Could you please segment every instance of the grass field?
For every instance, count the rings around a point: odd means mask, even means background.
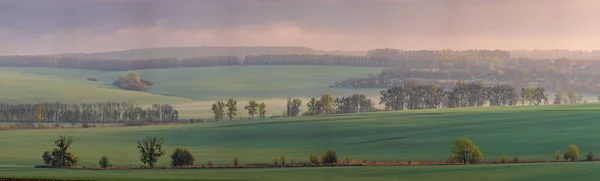
[[[367,180],[388,181],[477,181],[481,180],[492,181],[539,181],[560,180],[579,181],[596,180],[600,175],[600,163],[561,163],[559,164],[536,164],[502,165],[455,166],[407,167],[350,167],[328,168],[302,168],[252,169],[204,170],[145,170],[111,171],[69,170],[45,169],[13,168],[0,168],[0,174],[4,177],[23,177],[25,172],[28,177],[45,178],[62,178],[104,180],[141,180],[145,181],[184,180],[225,181],[303,181],[307,180],[322,181],[363,181]]]
[[[282,154],[295,161],[306,161],[310,153],[319,153],[329,150],[336,150],[341,157],[346,155],[355,160],[401,161],[446,160],[454,139],[465,136],[472,140],[482,151],[486,160],[498,160],[502,154],[523,159],[550,160],[557,149],[564,150],[569,144],[577,144],[583,157],[587,152],[600,152],[600,134],[597,130],[600,125],[600,104],[529,107],[450,109],[371,113],[354,115],[341,115],[202,124],[159,126],[77,129],[0,131],[0,139],[0,168],[0,175],[13,175],[17,176],[62,174],[66,176],[80,173],[87,176],[91,171],[76,171],[62,170],[56,172],[30,168],[41,163],[41,155],[43,151],[52,149],[52,141],[61,134],[73,135],[77,140],[71,149],[81,157],[81,165],[97,165],[97,160],[104,154],[116,165],[139,165],[136,141],[146,136],[164,136],[166,149],[170,151],[176,147],[188,147],[197,158],[197,164],[205,164],[208,159],[218,164],[231,164],[234,156],[239,156],[242,163],[269,163]],[[481,175],[476,174],[472,177],[505,180],[529,180],[535,178],[567,178],[568,170],[581,165],[559,164],[516,166],[434,167],[410,168],[340,168],[333,173],[361,174],[365,177],[387,179],[391,180],[398,177],[432,179],[446,176],[455,180],[466,171],[482,171]],[[261,170],[235,171],[231,178],[252,178],[268,180],[278,174],[292,181],[294,174],[299,176],[325,174],[336,175],[323,170],[299,169],[283,169]],[[131,171],[143,178],[154,178],[150,175],[163,172],[167,175],[185,172],[180,178],[191,178],[195,175],[217,178],[226,178],[228,172],[214,171],[196,171],[179,170],[154,172],[146,175],[144,171]],[[121,177],[131,173],[122,171],[108,171],[107,176]],[[168,165],[168,156],[159,160],[159,165]],[[578,169],[577,173],[585,174],[588,167],[585,163],[578,163],[586,165],[586,169]],[[512,171],[524,176],[511,179]],[[591,164],[589,168],[598,168],[600,164]],[[104,176],[103,171],[97,171],[95,175]],[[349,177],[337,176],[341,180]],[[292,176],[284,176],[289,172]]]
[[[239,104],[243,106],[252,98],[267,104],[269,116],[282,113],[288,96],[299,98],[306,100],[327,93],[337,96],[343,96],[355,93],[364,94],[374,99],[379,97],[379,89],[341,89],[327,87],[337,81],[352,77],[362,77],[370,73],[376,74],[384,68],[362,67],[328,66],[228,66],[225,67],[213,67],[169,69],[141,70],[137,71],[143,79],[152,80],[155,84],[145,93],[120,90],[111,85],[114,80],[128,72],[114,72],[68,69],[34,68],[0,67],[0,87],[7,87],[0,91],[0,101],[8,103],[27,103],[50,102],[58,101],[79,103],[86,102],[123,101],[135,101],[142,104],[161,103],[167,103],[174,104],[180,110],[183,117],[211,117],[210,107],[216,100],[225,100],[231,97],[238,99]],[[85,80],[89,77],[99,78],[99,82],[90,82]]]

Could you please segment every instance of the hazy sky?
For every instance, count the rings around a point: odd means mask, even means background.
[[[387,47],[406,49],[474,49],[600,49],[600,0],[594,0],[0,0],[0,54],[39,54],[73,52],[95,52],[136,48],[176,46],[238,46],[305,46],[318,49],[333,50],[362,50]]]

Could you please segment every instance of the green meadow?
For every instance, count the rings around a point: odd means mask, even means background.
[[[214,170],[100,171],[32,169],[33,166],[42,164],[41,156],[44,151],[52,149],[53,140],[61,134],[75,137],[76,141],[71,150],[81,157],[80,165],[94,166],[102,155],[107,156],[114,165],[140,165],[136,141],[147,136],[165,137],[165,147],[168,153],[178,146],[190,149],[197,159],[196,165],[206,164],[209,159],[218,164],[232,164],[233,156],[238,156],[242,164],[255,163],[270,163],[282,154],[296,162],[307,161],[310,153],[320,153],[333,149],[341,156],[348,155],[352,160],[381,161],[443,161],[447,159],[454,140],[463,136],[469,138],[483,151],[485,161],[500,160],[501,155],[505,154],[510,158],[516,156],[520,159],[550,160],[557,149],[564,150],[568,145],[575,144],[579,147],[582,157],[588,152],[599,152],[600,104],[579,104],[554,106],[423,110],[290,118],[179,125],[74,129],[0,131],[0,142],[0,175],[23,177],[27,176],[46,177],[82,177],[96,179],[126,178],[155,179],[165,178],[196,179],[298,180],[312,179],[323,180],[355,180],[374,179],[387,180],[408,179],[430,180],[442,178],[446,180],[460,180],[467,175],[468,180],[543,180],[560,178],[582,180],[598,174],[592,171],[600,165],[595,163],[456,166],[406,167],[322,168]],[[168,165],[170,159],[166,156],[159,160],[159,165]]]

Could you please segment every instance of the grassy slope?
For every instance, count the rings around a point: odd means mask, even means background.
[[[331,66],[325,67],[313,66],[231,66],[227,67],[214,67],[170,69],[142,70],[138,71],[142,78],[152,80],[156,85],[149,88],[148,93],[143,93],[119,90],[111,86],[112,81],[128,72],[110,72],[66,69],[0,67],[0,87],[10,87],[11,89],[0,89],[0,101],[12,103],[36,103],[40,101],[86,102],[134,100],[141,103],[177,103],[176,105],[184,117],[211,117],[210,106],[217,100],[222,100],[232,97],[238,99],[239,105],[244,106],[249,99],[256,99],[267,104],[269,116],[279,114],[284,110],[285,103],[287,96],[300,97],[307,101],[309,97],[330,93],[336,96],[348,95],[352,93],[364,93],[375,99],[378,95],[378,89],[341,89],[329,88],[328,86],[336,81],[352,77],[362,77],[369,73],[378,73],[383,68]],[[92,82],[84,81],[89,77],[99,78],[99,82]]]
[[[96,102],[115,101],[124,101],[129,100],[141,103],[152,103],[156,102],[165,103],[182,103],[191,102],[191,100],[183,98],[164,96],[146,93],[127,91],[109,88],[106,88],[107,85],[97,82],[86,82],[87,76],[101,74],[106,72],[97,71],[62,69],[32,68],[14,68],[0,67],[0,101],[4,103],[28,103],[51,102],[58,101],[70,103]]]
[[[571,144],[577,144],[582,154],[600,151],[600,145],[596,143],[600,138],[597,128],[600,124],[597,119],[600,115],[600,104],[589,104],[585,105],[508,108],[454,109],[379,113],[283,119],[206,124],[112,128],[0,131],[0,145],[18,145],[0,150],[0,166],[21,167],[30,167],[41,163],[40,157],[42,152],[52,148],[52,141],[61,134],[65,134],[76,137],[77,141],[72,150],[82,157],[82,165],[95,165],[102,154],[106,155],[117,165],[139,165],[136,141],[146,136],[157,136],[166,138],[166,147],[169,152],[176,147],[188,147],[197,157],[198,163],[203,164],[209,159],[219,164],[230,164],[234,156],[239,156],[242,163],[259,162],[269,163],[283,153],[290,159],[301,161],[306,160],[309,154],[329,150],[335,150],[342,156],[348,154],[351,158],[361,160],[400,160],[404,161],[435,160],[446,160],[453,141],[462,136],[468,137],[481,148],[487,160],[498,160],[502,154],[534,159],[550,159],[555,150],[565,148]],[[164,157],[158,164],[166,165],[170,159]]]
[[[600,175],[600,163],[563,163],[559,164],[537,164],[503,165],[452,166],[414,167],[374,167],[304,168],[282,169],[261,169],[195,170],[150,170],[104,171],[70,170],[42,169],[7,168],[0,168],[0,174],[5,177],[71,178],[75,179],[82,178],[98,180],[200,180],[206,181],[211,180],[231,181],[236,180],[268,181],[272,180],[293,181],[316,180],[341,181],[362,181],[366,180],[389,181],[411,181],[415,180],[424,181],[474,181],[478,180],[495,181],[507,180],[516,181],[532,181],[565,180],[575,181],[582,180],[596,180]]]

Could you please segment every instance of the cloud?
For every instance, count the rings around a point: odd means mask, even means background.
[[[427,49],[450,48],[456,49],[479,48],[531,49],[544,48],[600,49],[600,45],[592,42],[600,30],[595,18],[600,16],[600,1],[588,0],[378,0],[204,0],[180,0],[176,2],[164,0],[47,0],[34,3],[18,0],[0,0],[0,54],[18,54],[76,52],[92,52],[151,47],[211,45],[274,45],[307,46],[320,49],[338,49],[361,50],[382,47],[390,47],[408,49]]]

